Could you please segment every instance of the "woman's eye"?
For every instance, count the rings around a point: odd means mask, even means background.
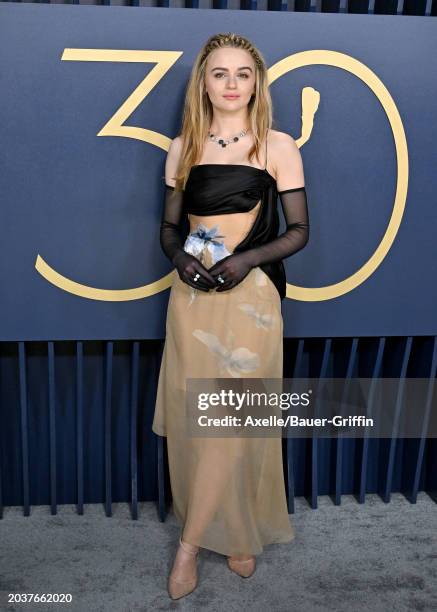
[[[245,79],[249,78],[247,73],[241,73],[237,76],[241,76],[245,78]],[[224,75],[224,73],[215,73],[215,76],[218,77]]]

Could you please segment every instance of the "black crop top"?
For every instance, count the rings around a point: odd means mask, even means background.
[[[275,180],[266,170],[247,165],[219,164],[202,164],[192,166],[184,191],[184,210],[187,214],[204,215],[214,215],[241,212],[248,212],[253,209],[262,197],[264,192]]]
[[[176,191],[172,186],[166,185],[164,207],[160,229],[160,242],[163,250],[172,262],[176,253],[182,249],[189,231],[189,223],[187,214],[210,215],[250,211],[261,199],[261,205],[254,222],[245,238],[233,249],[234,253],[252,250],[255,262],[269,277],[275,285],[282,301],[286,295],[286,275],[282,260],[302,249],[309,240],[309,221],[305,186],[278,191],[275,179],[264,169],[242,164],[200,164],[192,167],[184,191]],[[278,194],[280,199],[286,223],[286,229],[282,234],[278,235],[280,225],[277,204]]]

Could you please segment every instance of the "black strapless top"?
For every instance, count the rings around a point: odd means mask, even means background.
[[[278,235],[280,225],[277,205],[278,195],[276,181],[266,170],[243,164],[202,164],[192,166],[185,188],[183,204],[185,214],[211,215],[241,212],[249,212],[261,199],[261,203],[258,213],[252,226],[245,238],[234,248],[234,252],[243,251],[260,246],[275,239]],[[282,301],[286,295],[286,278],[284,266],[282,260],[273,263],[261,264],[260,268],[266,273],[275,285]]]
[[[224,214],[240,212],[248,212],[255,207],[259,200],[263,198],[263,192],[276,180],[265,170],[248,165],[222,164],[202,164],[192,166],[185,188],[184,201],[184,209],[187,214],[206,215]]]

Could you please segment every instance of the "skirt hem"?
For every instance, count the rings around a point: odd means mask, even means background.
[[[264,552],[264,548],[273,544],[283,544],[291,542],[295,539],[295,534],[294,529],[290,526],[292,531],[291,534],[286,536],[268,539],[263,540],[256,549],[240,551],[234,550],[230,551],[223,548],[210,545],[201,541],[194,541],[190,540],[188,543],[204,549],[212,551],[225,556],[230,556],[244,554],[257,556]],[[182,527],[181,536],[182,537],[184,522],[179,515],[175,512],[173,507],[173,513],[176,518]]]

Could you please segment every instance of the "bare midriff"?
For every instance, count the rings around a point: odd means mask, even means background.
[[[221,237],[216,239],[223,242],[228,250],[232,252],[235,247],[246,237],[255,221],[261,204],[261,199],[254,208],[247,212],[242,212],[213,215],[200,215],[188,214],[188,218],[190,223],[190,232],[195,231],[200,222],[209,230],[218,224],[218,233]]]

